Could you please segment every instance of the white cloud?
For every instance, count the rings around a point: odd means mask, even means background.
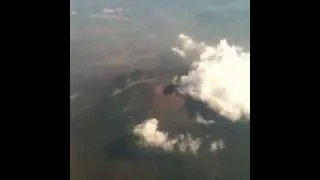
[[[180,48],[173,47],[172,50],[173,52],[184,58],[186,57],[185,53],[183,53],[185,52],[179,49]]]
[[[194,138],[189,134],[183,135],[185,134],[180,134],[178,138],[178,150],[181,152],[187,152],[187,150],[191,152],[193,154],[197,154],[197,153],[199,149],[201,144],[201,140],[198,138]]]
[[[169,152],[172,151],[176,151],[180,152],[185,153],[189,152],[193,154],[197,154],[201,144],[201,140],[198,138],[194,138],[189,134],[181,134],[174,138],[168,138],[168,134],[167,132],[163,132],[158,130],[158,120],[154,118],[150,119],[147,119],[142,123],[135,126],[133,130],[133,133],[141,138],[140,144],[145,147],[148,147],[161,148],[165,151]]]
[[[217,141],[213,141],[210,145],[210,151],[212,152],[216,152],[225,148],[225,146],[223,140],[215,140]]]
[[[168,139],[168,133],[162,132],[158,130],[158,120],[154,118],[153,119],[149,119],[138,125],[134,127],[133,133],[141,137],[142,139],[141,144],[147,147],[153,147],[162,148],[166,151],[170,151],[174,149],[173,145],[177,143],[177,140],[175,139],[171,139],[173,140]]]
[[[197,114],[196,117],[196,122],[201,124],[208,125],[213,124],[216,122],[213,120],[205,120],[201,115]]]
[[[185,59],[192,62],[190,69],[187,75],[177,78],[175,82],[181,86],[179,89],[182,94],[187,94],[204,102],[219,113],[233,121],[239,120],[243,116],[250,120],[250,52],[244,52],[240,47],[230,46],[226,40],[221,40],[217,46],[209,46],[204,43],[199,43],[195,42],[189,37],[181,33],[179,36],[180,43],[180,47],[173,47],[172,51],[176,53]]]

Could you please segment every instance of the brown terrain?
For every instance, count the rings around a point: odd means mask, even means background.
[[[160,83],[156,85],[155,85],[154,89],[153,98],[153,103],[151,107],[155,109],[155,111],[177,111],[182,107],[184,103],[184,99],[178,95],[174,93],[170,94],[165,94],[163,93],[164,89],[164,85]]]
[[[189,118],[187,109],[185,107],[185,101],[183,97],[175,93],[168,94],[164,94],[163,91],[165,87],[165,85],[161,83],[157,83],[152,85],[152,98],[148,114],[149,119],[150,118],[156,118],[160,121],[159,128],[162,129],[167,132],[177,132],[182,127],[188,126],[190,123],[194,123],[194,120],[193,120]]]

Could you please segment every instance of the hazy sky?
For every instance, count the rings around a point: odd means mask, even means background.
[[[200,39],[216,43],[223,38],[225,38],[232,42],[239,44],[248,48],[250,47],[250,0],[244,0],[171,0],[107,0],[71,0],[71,10],[78,10],[87,13],[94,11],[102,12],[102,8],[129,8],[130,12],[127,13],[128,18],[132,20],[135,25],[139,26],[141,30],[154,27],[156,31],[161,24],[161,23],[165,22],[164,26],[166,26],[167,31],[160,30],[167,35],[171,35],[173,37],[178,33],[185,33]]]

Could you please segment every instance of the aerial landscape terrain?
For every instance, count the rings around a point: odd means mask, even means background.
[[[183,180],[250,180],[250,20],[250,11],[249,0],[86,0],[70,0],[70,180],[77,180]]]

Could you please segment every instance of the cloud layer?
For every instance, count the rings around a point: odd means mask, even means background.
[[[204,42],[198,43],[191,38],[183,34],[179,34],[179,45],[172,48],[172,51],[191,63],[190,69],[187,75],[174,78],[173,82],[180,85],[179,89],[180,93],[189,95],[208,104],[214,110],[233,121],[236,121],[242,118],[250,119],[250,53],[244,51],[239,47],[229,45],[226,40],[221,40],[219,44],[215,46],[207,46]]]

